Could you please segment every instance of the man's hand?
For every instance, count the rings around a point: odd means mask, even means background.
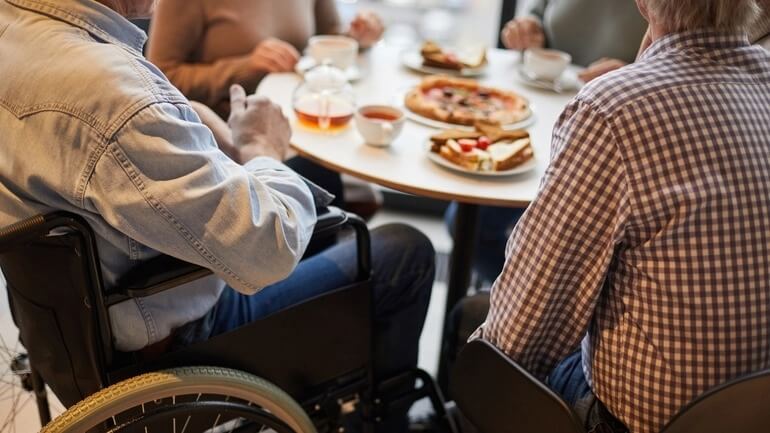
[[[504,45],[509,49],[522,51],[531,48],[543,48],[545,45],[545,35],[541,24],[536,19],[529,17],[516,18],[508,22],[503,29],[501,35],[501,39]]]
[[[360,47],[365,48],[370,47],[380,39],[384,31],[384,27],[378,15],[370,11],[365,11],[360,13],[352,20],[348,34],[349,36],[357,40]]]
[[[578,74],[579,78],[586,83],[602,75],[627,65],[628,64],[618,59],[608,58],[603,58],[593,63],[585,70]]]
[[[275,38],[268,38],[260,43],[253,51],[251,55],[252,66],[257,70],[271,73],[288,72],[292,72],[300,57],[299,52],[290,44]]]
[[[282,161],[288,152],[291,133],[289,122],[282,112],[281,108],[264,97],[255,95],[247,96],[245,90],[240,85],[234,85],[230,88],[231,110],[228,122],[232,131],[233,141],[239,154],[238,159],[240,163],[245,163],[258,156],[266,156]]]

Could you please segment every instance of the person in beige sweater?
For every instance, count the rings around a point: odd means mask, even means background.
[[[158,3],[149,33],[148,58],[164,72],[172,83],[190,99],[209,106],[222,117],[226,117],[229,109],[229,89],[232,84],[239,84],[251,92],[267,73],[292,71],[309,38],[317,34],[341,34],[343,31],[334,0],[283,0],[279,2],[247,0],[163,0]],[[346,34],[356,39],[362,47],[370,46],[380,38],[384,28],[377,16],[369,12],[362,12],[353,20]]]
[[[334,0],[282,0],[278,2],[263,0],[165,0],[158,2],[149,32],[148,59],[160,68],[172,83],[187,96],[204,123],[212,130],[221,149],[237,162],[252,157],[233,145],[229,127],[221,118],[228,119],[230,87],[237,83],[252,93],[263,77],[269,73],[293,71],[297,61],[309,38],[317,34],[345,34],[356,39],[361,47],[369,47],[382,37],[383,27],[379,18],[371,12],[359,13],[344,33]],[[344,188],[339,174],[304,158],[296,156],[284,161],[290,168],[323,187],[337,197],[332,203],[365,216],[372,214],[379,207],[376,196],[370,187]]]

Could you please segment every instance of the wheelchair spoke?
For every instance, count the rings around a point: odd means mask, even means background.
[[[186,430],[188,425],[191,418],[192,417],[188,415],[185,422],[181,433],[185,433]],[[202,395],[202,394],[198,393],[196,398],[195,400],[197,403],[200,399]]]

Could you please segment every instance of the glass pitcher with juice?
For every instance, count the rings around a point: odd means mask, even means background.
[[[355,110],[355,97],[352,87],[348,82],[343,71],[334,67],[328,61],[306,73],[304,82],[296,89],[293,95],[293,108],[301,126],[316,131],[333,133],[345,128],[353,117]]]

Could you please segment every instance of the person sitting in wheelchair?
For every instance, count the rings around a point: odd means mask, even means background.
[[[96,234],[104,280],[110,285],[135,265],[163,253],[211,269],[215,275],[150,297],[129,300],[109,309],[115,348],[124,352],[184,346],[215,336],[288,306],[347,284],[357,275],[355,245],[346,240],[300,262],[316,222],[316,209],[329,203],[330,195],[280,164],[288,148],[290,128],[279,107],[236,86],[231,89],[232,113],[229,120],[235,144],[246,161],[242,166],[223,154],[184,96],[141,54],[146,35],[126,19],[151,15],[155,0],[60,0],[55,6],[41,0],[11,0],[0,3],[0,127],[4,138],[0,151],[0,226],[59,209],[84,216]],[[371,231],[375,317],[376,376],[416,367],[418,345],[434,277],[434,252],[427,237],[405,225],[389,225]],[[383,428],[391,432],[405,429],[405,411]]]
[[[750,44],[746,31],[760,11],[756,0],[636,0],[649,28],[637,62],[591,81],[566,108],[554,129],[551,160],[538,193],[508,241],[505,267],[493,286],[488,317],[473,337],[486,339],[562,396],[587,420],[586,431],[659,432],[681,408],[708,389],[770,367],[770,316],[766,307],[770,292],[768,242],[770,202],[770,53]]]

